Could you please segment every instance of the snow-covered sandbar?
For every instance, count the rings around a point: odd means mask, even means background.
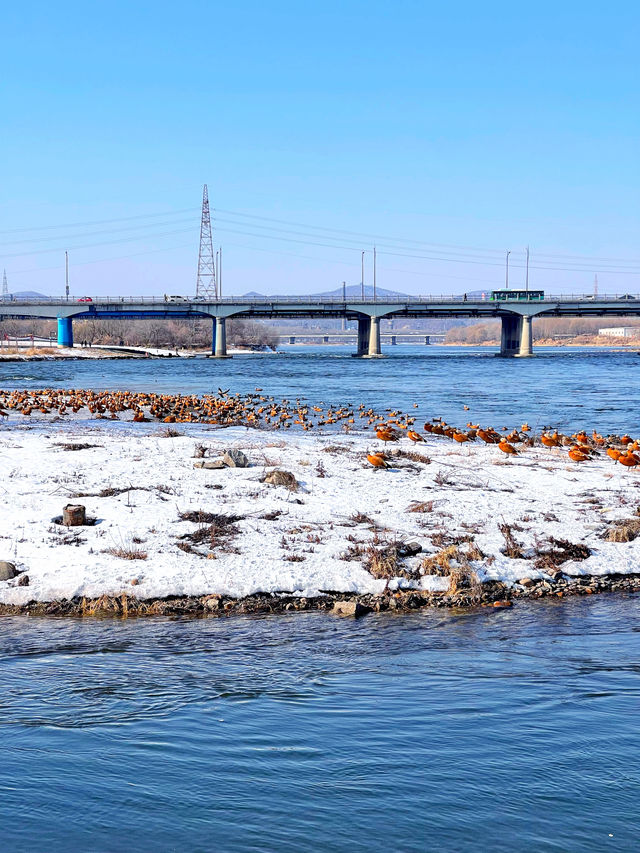
[[[222,429],[188,424],[56,423],[12,421],[0,430],[0,560],[13,562],[19,574],[0,583],[0,605],[6,613],[48,602],[92,602],[104,595],[138,602],[197,597],[205,610],[258,594],[308,601],[359,596],[393,605],[410,597],[422,603],[475,603],[527,594],[561,594],[609,587],[596,579],[616,576],[618,588],[635,588],[640,562],[640,537],[632,538],[639,496],[640,474],[622,468],[603,455],[583,465],[570,462],[564,450],[536,448],[509,460],[494,446],[462,445],[430,436],[415,449],[404,436],[390,452],[389,469],[375,470],[366,460],[367,451],[381,446],[374,436],[361,433],[314,435],[233,427]],[[68,503],[84,505],[93,525],[68,528],[53,521]],[[214,462],[230,449],[243,451],[249,467],[193,467]],[[632,541],[607,541],[612,530],[630,523]],[[269,482],[274,469],[292,474],[296,482],[280,485]],[[569,543],[579,549],[563,554]]]

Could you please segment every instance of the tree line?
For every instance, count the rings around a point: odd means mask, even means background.
[[[534,341],[547,340],[559,336],[577,337],[582,336],[597,336],[600,328],[615,326],[631,326],[640,327],[640,318],[587,318],[583,317],[563,318],[534,317],[532,323],[532,332]],[[466,326],[451,329],[447,332],[446,343],[461,343],[473,345],[499,341],[501,334],[501,324],[498,319]]]
[[[212,322],[201,318],[195,319],[173,320],[92,319],[74,320],[73,327],[75,343],[86,342],[90,344],[122,344],[128,346],[147,346],[157,348],[205,348],[211,346],[212,334]],[[280,337],[275,330],[260,322],[244,319],[230,319],[226,325],[228,346],[276,350]],[[12,338],[32,336],[51,339],[54,343],[57,338],[57,323],[51,320],[5,320],[0,323],[0,336]]]

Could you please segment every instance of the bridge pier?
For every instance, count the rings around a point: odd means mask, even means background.
[[[73,340],[72,317],[58,317],[58,330],[57,343],[59,347],[64,347],[73,348]]]
[[[382,357],[380,341],[380,317],[371,316],[370,321],[368,348],[367,354],[362,357],[369,358],[378,358]]]
[[[367,316],[362,316],[357,319],[357,352],[352,356],[357,357],[365,357],[368,351],[368,347],[370,330],[370,318]]]
[[[226,337],[226,318],[222,317],[216,317],[215,321],[214,338],[214,358],[230,358],[227,352]]]
[[[517,353],[517,357],[530,357],[533,355],[532,344],[532,317],[524,315],[522,318],[519,352]]]
[[[292,336],[289,336],[289,344],[291,345],[295,345],[296,341],[296,339],[294,335],[290,335]]]
[[[533,355],[532,344],[532,316],[511,314],[502,316],[501,342],[500,355],[506,357],[530,357]]]
[[[428,335],[425,336],[424,344],[426,345],[430,345],[430,336]]]

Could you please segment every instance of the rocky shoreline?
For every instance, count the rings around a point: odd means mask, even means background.
[[[607,593],[635,593],[640,591],[640,573],[633,574],[571,577],[559,573],[543,579],[524,579],[521,584],[510,586],[499,581],[485,582],[480,590],[458,590],[452,592],[412,590],[386,591],[381,594],[354,594],[331,592],[312,597],[272,593],[257,594],[238,599],[216,594],[184,597],[174,596],[152,600],[139,599],[127,593],[117,596],[105,595],[91,599],[85,597],[50,601],[31,601],[23,605],[0,604],[0,617],[21,615],[36,616],[96,618],[165,617],[214,617],[238,615],[260,615],[296,612],[323,611],[337,616],[358,618],[372,613],[389,612],[405,613],[426,608],[446,608],[511,607],[520,600],[568,597]]]

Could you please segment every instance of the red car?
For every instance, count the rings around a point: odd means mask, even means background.
[[[87,296],[85,296],[77,299],[78,302],[83,303],[90,303],[93,301],[91,297]]]

